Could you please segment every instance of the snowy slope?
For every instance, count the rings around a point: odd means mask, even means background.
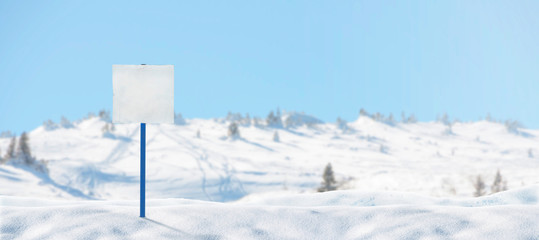
[[[228,122],[223,119],[191,119],[184,125],[147,125],[147,198],[184,198],[225,202],[238,199],[250,194],[287,189],[292,192],[311,192],[319,185],[324,166],[331,161],[338,180],[347,180],[342,188],[375,191],[383,190],[412,192],[434,196],[471,196],[473,191],[472,180],[480,173],[488,185],[492,182],[497,169],[501,170],[511,189],[539,182],[539,151],[538,130],[521,129],[522,134],[509,133],[502,124],[483,121],[470,123],[456,123],[448,135],[446,125],[434,122],[390,125],[375,121],[367,117],[361,117],[356,121],[348,124],[349,130],[344,132],[332,123],[313,124],[289,128],[274,128],[240,125],[241,138],[233,140],[226,137]],[[0,165],[0,184],[7,187],[0,188],[0,195],[50,198],[101,199],[105,200],[138,199],[139,159],[139,126],[135,124],[117,125],[113,134],[103,136],[101,129],[105,123],[98,116],[75,123],[74,127],[49,130],[40,127],[30,132],[30,142],[34,156],[49,161],[50,178],[11,165]],[[10,139],[0,138],[0,147],[5,150]],[[279,133],[280,142],[273,142],[274,131]],[[530,148],[537,156],[527,156]],[[201,139],[195,136],[200,129]]]
[[[448,199],[425,197],[410,193],[392,192],[338,191],[334,192],[305,194],[274,193],[270,195],[256,195],[235,203],[221,203],[179,199],[151,200],[147,202],[147,219],[138,218],[138,202],[125,200],[109,201],[65,201],[15,197],[0,197],[1,206],[0,233],[2,239],[539,239],[539,184],[480,198]]]

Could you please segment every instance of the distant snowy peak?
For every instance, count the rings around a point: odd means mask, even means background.
[[[285,127],[296,127],[305,125],[309,126],[317,124],[321,124],[325,122],[313,116],[301,112],[291,111],[293,112],[288,112],[284,113],[282,118]]]

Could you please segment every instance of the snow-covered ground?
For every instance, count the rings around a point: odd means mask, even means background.
[[[179,199],[148,200],[146,219],[138,217],[138,202],[125,200],[107,201],[68,201],[32,199],[17,197],[1,197],[1,239],[211,239],[539,239],[539,186],[531,186],[480,198],[448,199],[426,197],[411,193],[393,192],[367,192],[355,190],[304,194],[276,193],[252,196],[234,203],[224,203]]]
[[[3,239],[153,238],[158,237],[197,239],[367,239],[376,238],[389,239],[446,238],[469,239],[539,239],[539,139],[539,130],[519,129],[517,133],[509,132],[503,124],[484,121],[454,124],[451,129],[442,123],[430,122],[386,124],[363,116],[348,124],[345,130],[333,123],[297,124],[289,128],[278,128],[240,124],[240,138],[232,139],[226,136],[230,122],[223,119],[188,119],[184,125],[147,125],[147,186],[147,220],[138,218],[139,178],[139,126],[135,124],[117,125],[111,134],[103,134],[102,129],[106,122],[97,117],[78,121],[73,127],[50,130],[40,127],[29,133],[31,151],[37,158],[47,160],[50,174],[46,175],[21,166],[10,164],[0,165],[0,230]],[[473,180],[480,174],[485,181],[487,194],[498,168],[506,181],[509,191],[473,199]],[[342,191],[315,194],[326,163],[331,163]],[[0,137],[0,147],[4,153],[11,139]],[[274,141],[275,131],[279,136],[279,141]]]

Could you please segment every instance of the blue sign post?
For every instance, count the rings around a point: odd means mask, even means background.
[[[174,65],[143,65],[112,65],[113,81],[113,123],[117,124],[128,123],[133,123],[140,124],[140,217],[145,218],[145,196],[146,134],[146,123],[155,124],[174,124]]]
[[[141,123],[140,128],[141,137],[140,138],[140,217],[145,217],[145,147],[146,143],[145,132],[145,128],[146,124],[145,123]]]

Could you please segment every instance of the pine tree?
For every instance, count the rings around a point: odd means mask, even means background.
[[[266,122],[267,126],[272,127],[283,127],[279,109],[278,111],[277,109],[277,114],[274,114],[273,110],[272,112],[271,110],[266,119]]]
[[[412,114],[408,117],[407,122],[408,123],[417,123],[417,120],[414,114]]]
[[[232,138],[236,138],[241,136],[240,135],[239,129],[237,123],[234,122],[230,124],[228,128],[228,136]]]
[[[99,110],[99,115],[100,119],[106,122],[111,122],[110,113],[110,112],[105,110],[101,110],[100,112]]]
[[[496,174],[495,179],[491,187],[491,192],[494,193],[495,193],[507,190],[506,181],[504,180],[503,179],[500,173],[500,172],[499,168]]]
[[[403,123],[407,123],[407,119],[404,110],[401,114],[401,122]]]
[[[277,131],[275,131],[273,137],[273,141],[275,142],[279,142],[280,140],[279,135]]]
[[[391,125],[395,125],[396,123],[396,121],[392,113],[391,112],[386,121],[387,124]]]
[[[361,116],[369,116],[369,114],[365,109],[361,108],[359,114]]]
[[[474,188],[475,190],[474,195],[475,197],[479,197],[485,195],[485,185],[480,175],[478,175],[474,184]]]
[[[181,113],[179,113],[174,115],[174,124],[177,125],[185,125],[186,123],[186,122]]]
[[[323,178],[323,182],[321,183],[322,185],[318,188],[318,192],[320,192],[331,191],[336,190],[336,185],[335,187],[336,182],[334,177],[334,173],[332,169],[331,163],[328,163],[325,168],[324,171],[322,178]]]
[[[29,139],[26,133],[24,132],[20,135],[17,153],[17,158],[25,164],[28,165],[32,165],[35,163],[35,159],[32,157],[30,148],[29,143],[28,144]]]
[[[48,131],[53,130],[58,128],[58,125],[51,120],[50,119],[48,120],[43,122],[44,129]]]
[[[5,161],[8,161],[14,158],[15,158],[15,153],[16,137],[12,137],[11,141],[8,147],[5,157],[4,156]]]
[[[64,128],[73,128],[74,126],[66,117],[62,116],[61,119],[60,125]]]
[[[346,121],[342,119],[339,116],[336,121],[336,124],[337,128],[341,129],[343,133],[347,131],[349,129]]]

